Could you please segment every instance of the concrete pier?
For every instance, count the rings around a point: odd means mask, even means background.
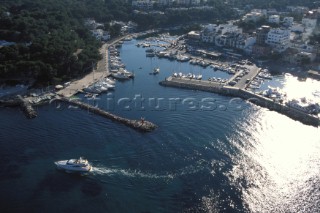
[[[80,101],[66,98],[59,98],[54,100],[59,101],[60,101],[68,103],[81,108],[102,116],[112,120],[123,124],[137,130],[144,132],[148,132],[152,131],[157,128],[157,126],[151,122],[145,120],[139,119],[141,120],[132,120],[121,117],[105,111],[99,108],[93,106],[89,104],[84,103]]]
[[[230,96],[239,97],[250,102],[262,107],[268,108],[268,109],[276,111],[289,117],[293,119],[309,125],[318,126],[320,122],[319,117],[314,115],[308,114],[291,107],[288,107],[287,105],[276,102],[271,99],[265,97],[235,86],[234,87],[220,84],[215,82],[206,81],[181,78],[173,77],[169,77],[165,80],[158,83],[163,86],[166,86],[182,88],[197,90],[205,91]],[[243,87],[245,87],[243,83]]]

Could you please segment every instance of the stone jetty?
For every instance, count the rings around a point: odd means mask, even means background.
[[[18,107],[20,106],[22,110],[25,114],[27,118],[35,118],[37,115],[37,113],[32,106],[32,105],[28,100],[23,98],[21,95],[17,95],[15,98],[6,100],[0,100],[0,106],[7,107]]]
[[[93,106],[89,104],[84,103],[78,100],[61,97],[60,99],[60,97],[54,100],[59,101],[65,102],[83,109],[87,110],[91,112],[102,116],[112,120],[123,124],[137,130],[144,132],[149,132],[157,128],[157,126],[151,122],[147,121],[143,119],[137,120],[132,120],[115,115],[111,113],[105,111],[99,108]]]
[[[19,95],[17,97],[20,101],[20,106],[27,117],[28,118],[35,118],[37,115],[37,113],[32,106],[28,100],[24,99]]]

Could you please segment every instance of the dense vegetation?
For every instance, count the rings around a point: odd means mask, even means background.
[[[12,42],[16,42],[17,45],[7,46],[0,48],[0,77],[33,77],[43,82],[61,78],[64,79],[77,76],[87,71],[91,68],[93,63],[100,59],[98,49],[100,44],[96,39],[92,37],[90,32],[84,25],[84,18],[92,17],[99,21],[107,22],[113,19],[120,18],[126,20],[128,17],[126,10],[128,8],[122,1],[116,0],[97,1],[57,0],[19,0],[21,1],[9,2],[3,4],[0,9],[0,40],[4,40]],[[109,8],[118,8],[113,11]]]

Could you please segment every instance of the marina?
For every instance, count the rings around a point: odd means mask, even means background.
[[[241,90],[227,84],[234,75],[244,69],[240,63],[237,67],[225,62],[214,61],[216,69],[168,59],[155,57],[151,59],[145,57],[145,48],[136,47],[137,40],[126,41],[118,48],[119,56],[126,69],[135,73],[135,79],[115,82],[115,89],[86,98],[87,93],[79,92],[74,95],[82,102],[123,118],[140,121],[141,117],[153,122],[160,127],[147,134],[133,128],[127,128],[124,124],[97,114],[79,106],[66,103],[53,104],[33,105],[38,114],[36,119],[25,119],[16,109],[6,108],[1,109],[1,129],[4,134],[0,134],[2,163],[2,169],[0,173],[2,193],[6,196],[2,204],[3,208],[14,212],[29,211],[39,208],[52,212],[70,211],[73,206],[81,211],[108,212],[248,212],[252,209],[263,209],[271,213],[276,209],[293,212],[302,211],[308,204],[313,212],[318,209],[317,203],[310,202],[310,197],[317,198],[318,193],[317,182],[319,155],[319,128],[304,124],[267,107],[253,104],[247,99],[241,99]],[[259,89],[252,90],[247,87],[244,94],[255,93],[261,96],[268,95],[267,101],[273,98],[280,101],[281,93],[286,93],[289,100],[305,95],[307,100],[311,99],[315,100],[319,86],[318,82],[308,79],[304,82],[298,81],[296,77],[285,74],[262,80]],[[89,176],[81,177],[58,172],[53,162],[62,159],[72,159],[79,156],[86,156],[92,167]],[[181,89],[158,84],[165,79],[185,83],[191,89]],[[176,77],[172,77],[175,72],[178,76],[181,71],[181,76],[202,75],[202,80]],[[209,91],[229,86],[229,94]],[[156,75],[149,75],[156,66],[162,70]],[[31,100],[46,98],[40,95]],[[193,108],[189,106],[190,101],[194,101]],[[296,97],[292,97],[291,91],[295,91]],[[213,106],[207,110],[200,107]],[[262,93],[269,88],[273,91]],[[214,103],[210,105],[206,100],[210,100]],[[244,83],[248,76],[243,75]],[[243,82],[240,78],[236,83]],[[199,86],[190,85],[191,82]]]

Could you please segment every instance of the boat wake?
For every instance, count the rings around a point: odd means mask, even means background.
[[[111,168],[97,167],[93,167],[92,170],[92,174],[95,175],[119,175],[134,178],[138,178],[157,179],[171,179],[175,176],[169,174],[159,175],[158,174],[144,173],[138,170],[130,170]]]
[[[123,169],[117,168],[95,167],[93,165],[91,172],[94,175],[118,175],[133,178],[157,179],[171,180],[177,177],[184,176],[196,173],[204,169],[208,169],[208,163],[204,162],[200,160],[198,163],[197,161],[195,165],[190,165],[183,168],[179,169],[175,172],[169,173],[171,172],[166,172],[163,174],[158,174],[148,173],[137,170]]]

